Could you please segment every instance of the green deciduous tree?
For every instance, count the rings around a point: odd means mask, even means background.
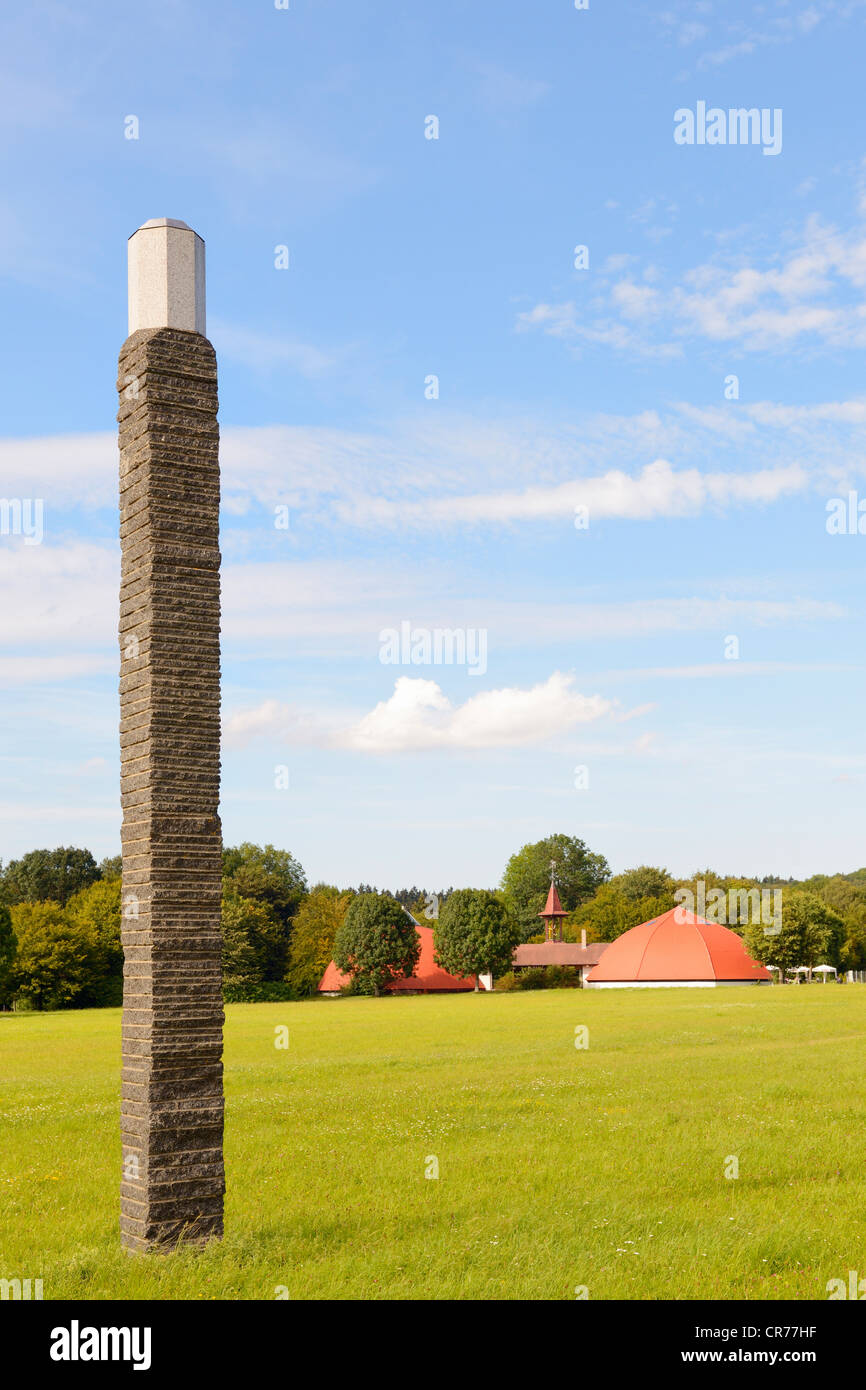
[[[122,1003],[123,973],[123,953],[121,941],[121,881],[118,876],[98,880],[69,899],[64,914],[68,923],[79,930],[88,941],[91,976],[80,1000],[80,1005],[116,1005]]]
[[[563,909],[570,912],[594,893],[610,877],[610,869],[603,856],[590,851],[582,840],[563,834],[554,834],[541,841],[526,845],[509,859],[502,880],[505,904],[518,926],[523,941],[536,934],[542,929],[539,914],[544,906],[550,883],[550,862],[556,861],[556,883]]]
[[[236,847],[227,849],[223,853],[223,879],[224,895],[228,898],[253,899],[270,907],[276,929],[260,933],[260,945],[266,949],[262,962],[265,981],[283,981],[287,967],[293,919],[307,891],[306,878],[301,866],[288,851],[277,850],[271,844],[262,847],[246,842]]]
[[[764,924],[752,922],[744,929],[744,943],[751,957],[763,963],[772,963],[786,970],[802,965],[813,967],[821,962],[839,967],[845,938],[845,926],[841,916],[826,904],[817,894],[798,890],[784,890],[782,903],[781,931],[769,935]]]
[[[89,850],[71,847],[51,850],[35,850],[8,864],[3,873],[3,897],[10,906],[22,902],[53,901],[63,906],[72,895],[96,881],[100,875],[95,859]]]
[[[7,1008],[12,999],[13,985],[12,968],[16,952],[17,940],[13,929],[11,911],[6,905],[0,905],[0,1008]]]
[[[658,916],[674,907],[675,882],[664,868],[643,865],[614,876],[600,886],[592,898],[580,905],[571,915],[564,927],[564,938],[579,941],[581,932],[585,930],[588,942],[609,942],[638,924]]]
[[[223,977],[225,986],[252,985],[274,980],[274,975],[270,973],[285,951],[285,929],[268,902],[232,894],[224,894],[222,904],[223,947],[222,951]]]
[[[609,882],[617,885],[625,897],[630,900],[663,898],[673,895],[676,883],[666,869],[655,866],[641,865],[613,877]]]
[[[452,892],[441,908],[438,919],[434,923],[435,958],[442,968],[456,976],[477,976],[488,972],[497,976],[510,970],[514,948],[521,939],[520,927],[509,914],[500,895],[488,890],[462,889]]]
[[[98,868],[101,877],[107,879],[121,876],[122,872],[122,854],[107,857],[100,861]]]
[[[815,890],[823,901],[840,915],[844,923],[844,940],[841,952],[842,965],[848,969],[863,969],[866,965],[866,883],[863,879],[863,870],[850,875],[821,876],[821,884]],[[815,878],[803,884],[803,888],[808,888],[817,882]]]
[[[324,971],[333,957],[335,937],[354,895],[329,885],[316,884],[301,905],[294,920],[286,981],[299,996],[314,994]]]
[[[340,970],[350,975],[354,984],[378,996],[393,981],[413,974],[420,951],[420,941],[415,924],[399,904],[392,898],[371,893],[360,893],[354,897],[336,933],[334,945],[334,960]]]
[[[18,945],[12,972],[16,996],[27,1000],[36,1008],[65,1008],[80,1002],[93,978],[94,964],[91,942],[87,933],[77,924],[67,920],[59,903],[47,901],[14,905],[12,909],[12,923]]]
[[[629,898],[615,879],[601,886],[593,898],[576,909],[566,922],[563,935],[567,940],[578,941],[582,930],[586,931],[588,943],[599,942],[610,942],[640,923],[651,920],[675,906],[672,892],[658,897]]]

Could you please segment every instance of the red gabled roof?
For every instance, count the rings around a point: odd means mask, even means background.
[[[544,910],[538,914],[543,918],[565,917],[569,915],[562,907],[555,884],[552,880],[551,883],[546,904]]]
[[[434,936],[432,928],[416,923],[416,929],[422,943],[414,975],[397,980],[387,988],[387,992],[397,993],[407,991],[437,992],[474,990],[476,977],[456,977],[441,969],[434,961]],[[350,983],[349,976],[339,971],[335,963],[331,960],[318,985],[318,992],[336,992]]]
[[[632,928],[611,943],[601,960],[586,977],[588,983],[605,982],[700,980],[735,981],[771,980],[770,971],[749,957],[741,938],[727,927],[706,921],[681,907],[676,907],[656,918]]]

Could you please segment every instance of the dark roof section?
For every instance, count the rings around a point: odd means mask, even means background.
[[[576,966],[595,966],[600,960],[603,953],[607,950],[609,943],[593,943],[583,947],[576,943],[552,941],[535,944],[530,943],[519,946],[514,951],[513,962],[514,968],[555,965]]]

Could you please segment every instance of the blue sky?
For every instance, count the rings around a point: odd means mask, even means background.
[[[44,540],[0,535],[0,857],[41,845],[87,843],[99,856],[118,850],[115,359],[126,332],[126,238],[148,217],[184,218],[208,243],[208,332],[219,354],[224,506],[224,836],[290,847],[315,881],[492,885],[518,846],[556,830],[580,835],[618,870],[642,862],[753,874],[850,870],[863,862],[864,536],[827,534],[827,502],[865,492],[863,446],[866,417],[866,130],[859,108],[866,2],[716,3],[474,3],[182,3],[155,0],[146,7],[30,5],[0,18],[0,279],[0,498],[44,500]],[[698,106],[781,111],[782,148],[675,143],[675,111]],[[485,633],[486,666],[382,663],[381,632],[401,625]],[[289,247],[289,270],[275,269],[276,247]],[[575,269],[575,247],[588,247],[588,268]]]

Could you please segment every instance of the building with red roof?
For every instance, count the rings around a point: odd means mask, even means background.
[[[420,924],[413,918],[421,944],[419,958],[412,976],[399,979],[386,987],[386,992],[392,994],[440,993],[474,991],[476,987],[476,977],[459,977],[451,975],[436,964],[434,957],[434,934],[432,928]],[[319,982],[317,993],[325,995],[338,995],[350,982],[350,977],[340,971],[332,959]]]
[[[677,907],[626,932],[611,943],[598,963],[587,973],[586,988],[639,987],[706,987],[771,983],[772,977],[768,969],[750,958],[740,937],[726,926],[708,921],[681,907]]]

